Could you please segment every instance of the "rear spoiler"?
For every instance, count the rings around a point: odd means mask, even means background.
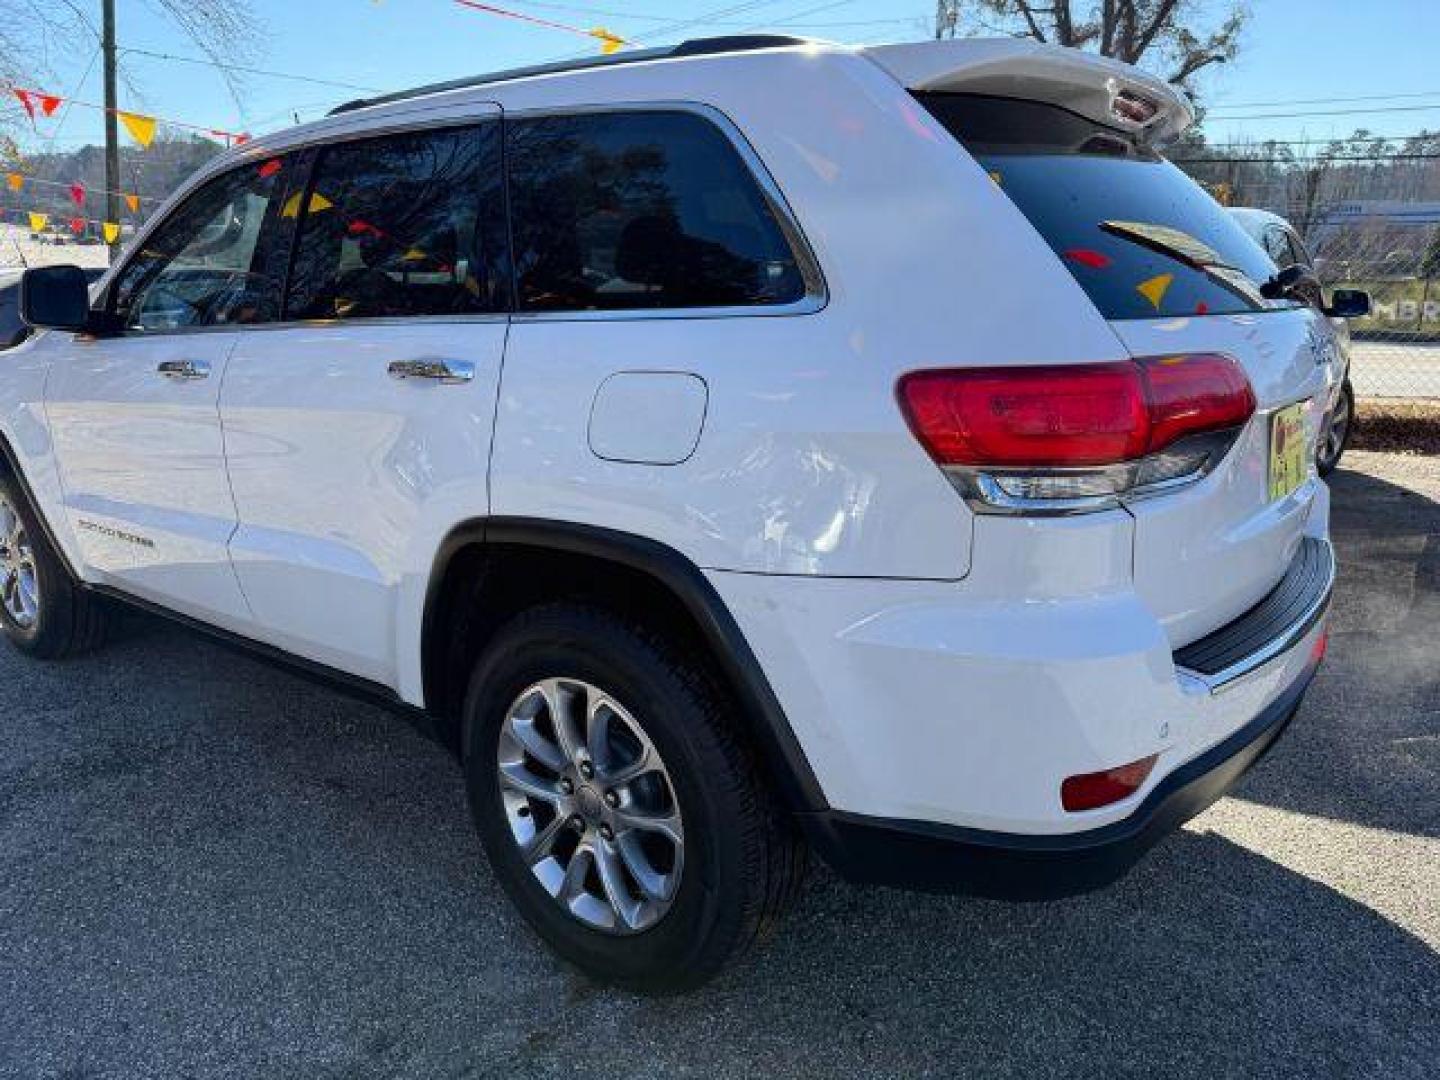
[[[1187,96],[1175,87],[1132,66],[1093,54],[1022,39],[938,41],[876,46],[859,50],[912,92],[971,93],[1023,99],[1061,106],[1102,124],[1127,130],[1153,146],[1172,142],[1194,122],[1194,110]]]

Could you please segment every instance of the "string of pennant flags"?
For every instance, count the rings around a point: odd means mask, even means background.
[[[114,114],[133,140],[143,148],[148,148],[153,142],[161,125],[191,131],[222,140],[229,146],[243,145],[251,139],[251,134],[203,126],[174,119],[118,109],[110,109],[103,105],[18,86],[10,85],[4,88],[17,99],[33,125],[42,117],[53,117],[62,105],[77,106]]]
[[[603,55],[611,55],[631,43],[625,39],[601,27],[587,29],[563,23],[473,0],[454,0],[459,5],[485,14],[517,20],[598,40]]]

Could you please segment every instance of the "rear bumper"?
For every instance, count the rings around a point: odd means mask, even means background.
[[[801,816],[816,851],[849,881],[1012,899],[1046,899],[1079,894],[1105,886],[1125,874],[1155,843],[1219,799],[1265,754],[1285,730],[1297,710],[1318,666],[1312,663],[1255,718],[1215,746],[1166,775],[1128,817],[1085,832],[1045,835],[1003,833],[919,821],[889,820],[831,810]]]

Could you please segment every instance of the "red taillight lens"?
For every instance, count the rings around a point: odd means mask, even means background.
[[[1132,763],[1100,772],[1072,776],[1063,781],[1061,789],[1062,805],[1068,813],[1095,809],[1118,802],[1132,795],[1143,785],[1155,765],[1158,755],[1153,755]]]
[[[904,376],[899,387],[900,398],[915,433],[935,460],[943,465],[1055,466],[1105,464],[1142,456],[1146,445],[1148,422],[1139,367],[1129,362],[1067,367],[1036,367],[925,371]]]
[[[1151,425],[1147,453],[1154,453],[1191,434],[1239,427],[1255,412],[1256,401],[1248,379],[1234,360],[1224,355],[1199,354],[1145,359],[1138,362],[1145,379]]]
[[[1232,358],[1203,354],[1068,366],[930,370],[910,373],[899,382],[898,395],[910,426],[932,457],[941,465],[996,467],[1067,467],[1118,464],[1158,452],[1184,436],[1240,426],[1254,412],[1255,400],[1246,376]]]

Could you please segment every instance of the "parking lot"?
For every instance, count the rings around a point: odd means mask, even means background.
[[[918,1075],[1436,1076],[1440,1052],[1440,459],[1354,454],[1335,482],[1335,529],[1343,566],[1330,659],[1286,740],[1236,792],[1155,851],[1126,881],[1094,897],[1024,906],[848,887],[819,871],[779,939],[716,984],[684,999],[648,1000],[600,990],[557,966],[533,941],[491,878],[470,827],[457,767],[445,752],[401,720],[139,616],[104,654],[63,666],[36,666],[0,650],[0,1074],[18,1077],[332,1077]]]

